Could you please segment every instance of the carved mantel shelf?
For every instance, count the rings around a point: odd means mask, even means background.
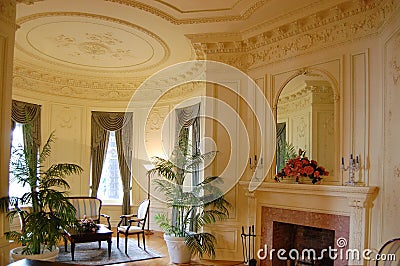
[[[376,195],[378,191],[378,187],[366,186],[346,186],[324,185],[300,184],[279,183],[275,182],[264,182],[253,192],[269,192],[282,193],[321,196],[343,197],[368,201],[373,200]],[[240,181],[239,184],[246,190],[248,190],[250,181]]]

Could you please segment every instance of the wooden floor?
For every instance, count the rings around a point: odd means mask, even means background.
[[[165,242],[163,238],[163,232],[152,232],[152,234],[146,235],[146,246],[153,250],[165,255],[164,257],[155,259],[126,263],[112,264],[115,266],[135,266],[139,265],[158,266],[174,266],[177,264],[171,264],[168,254],[167,248]],[[228,261],[206,260],[201,260],[195,259],[189,264],[181,264],[178,266],[186,266],[190,265],[195,266],[206,266],[223,265],[228,266],[239,265],[243,265],[243,263],[238,261]],[[10,248],[13,248],[17,246],[15,243],[12,243]],[[62,242],[60,245],[64,243]]]
[[[161,258],[135,262],[114,264],[116,266],[133,266],[139,265],[160,266],[167,265],[169,266],[177,264],[171,264],[168,254],[167,248],[165,242],[163,238],[163,233],[159,232],[152,232],[154,233],[146,236],[146,246],[154,250],[166,255],[165,257]],[[243,262],[233,261],[227,261],[205,260],[195,260],[188,264],[180,264],[180,266],[188,265],[203,266],[226,265],[224,266],[230,265],[228,266],[239,265],[243,265]]]

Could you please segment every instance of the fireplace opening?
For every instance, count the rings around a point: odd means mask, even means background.
[[[334,261],[329,258],[329,247],[334,247],[335,231],[327,229],[306,226],[273,221],[273,248],[275,252],[272,259],[272,266],[291,266],[304,265],[327,266],[334,266]],[[279,253],[280,249],[286,251]],[[322,252],[325,248],[326,252]]]

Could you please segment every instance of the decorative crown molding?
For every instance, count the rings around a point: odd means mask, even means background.
[[[24,94],[24,92],[37,93],[74,98],[107,101],[129,101],[135,92],[148,77],[135,78],[137,79],[123,77],[119,78],[108,78],[104,77],[98,80],[94,77],[80,76],[71,76],[64,73],[55,73],[48,70],[41,70],[35,69],[31,66],[25,66],[22,62],[16,61],[14,67],[13,89],[15,93]],[[145,100],[150,98],[154,93],[159,94],[160,87],[168,86],[168,84],[184,84],[175,89],[168,91],[164,96],[165,99],[173,99],[184,98],[195,93],[199,87],[196,82],[194,84],[188,83],[184,83],[191,80],[202,72],[201,66],[195,65],[191,68],[183,71],[179,75],[171,77],[167,77],[161,80],[147,81],[147,85],[145,90],[141,90],[139,98]]]
[[[37,2],[45,1],[43,0],[18,0],[15,2],[24,4],[29,5],[31,5]]]
[[[239,21],[245,20],[248,18],[259,8],[265,4],[268,0],[259,0],[243,11],[241,15],[224,16],[208,17],[192,18],[182,19],[177,18],[163,11],[152,6],[138,1],[132,0],[104,0],[106,1],[120,4],[139,9],[157,16],[170,22],[177,25],[184,24],[188,24],[211,23],[216,22]]]
[[[15,2],[11,0],[3,0],[1,1],[0,2],[0,21],[4,22],[15,27],[15,23],[16,7]]]
[[[348,1],[337,7],[321,11],[313,15],[294,22],[286,25],[282,25],[273,29],[245,39],[241,41],[224,41],[222,44],[218,42],[202,42],[194,44],[195,47],[202,49],[203,53],[207,55],[207,58],[232,64],[241,69],[247,69],[286,59],[320,49],[337,45],[356,39],[361,38],[378,33],[381,28],[394,12],[400,5],[398,1],[394,0],[378,0],[376,1]],[[210,38],[217,35],[213,33]],[[192,40],[197,37],[191,36]],[[323,18],[320,14],[325,14]]]

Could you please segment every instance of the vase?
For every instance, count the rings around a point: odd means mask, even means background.
[[[299,177],[299,182],[297,183],[302,184],[318,185],[322,183],[322,179],[313,184],[312,181],[312,179],[308,177],[304,177],[303,176]]]
[[[291,176],[292,177],[285,177],[280,179],[280,183],[293,184],[297,184],[298,182],[297,183],[296,178]]]
[[[47,250],[49,249],[44,249],[44,252],[40,254],[31,254],[33,255],[22,254],[22,249],[23,251],[24,247],[19,247],[12,249],[10,252],[11,257],[14,262],[22,259],[26,259],[46,261],[55,261],[55,260],[58,255],[59,251],[58,247],[53,248],[53,250],[51,251]]]
[[[192,254],[189,248],[186,246],[185,241],[185,237],[176,237],[170,236],[165,234],[164,237],[167,247],[171,263],[179,264],[186,263],[190,263]]]

